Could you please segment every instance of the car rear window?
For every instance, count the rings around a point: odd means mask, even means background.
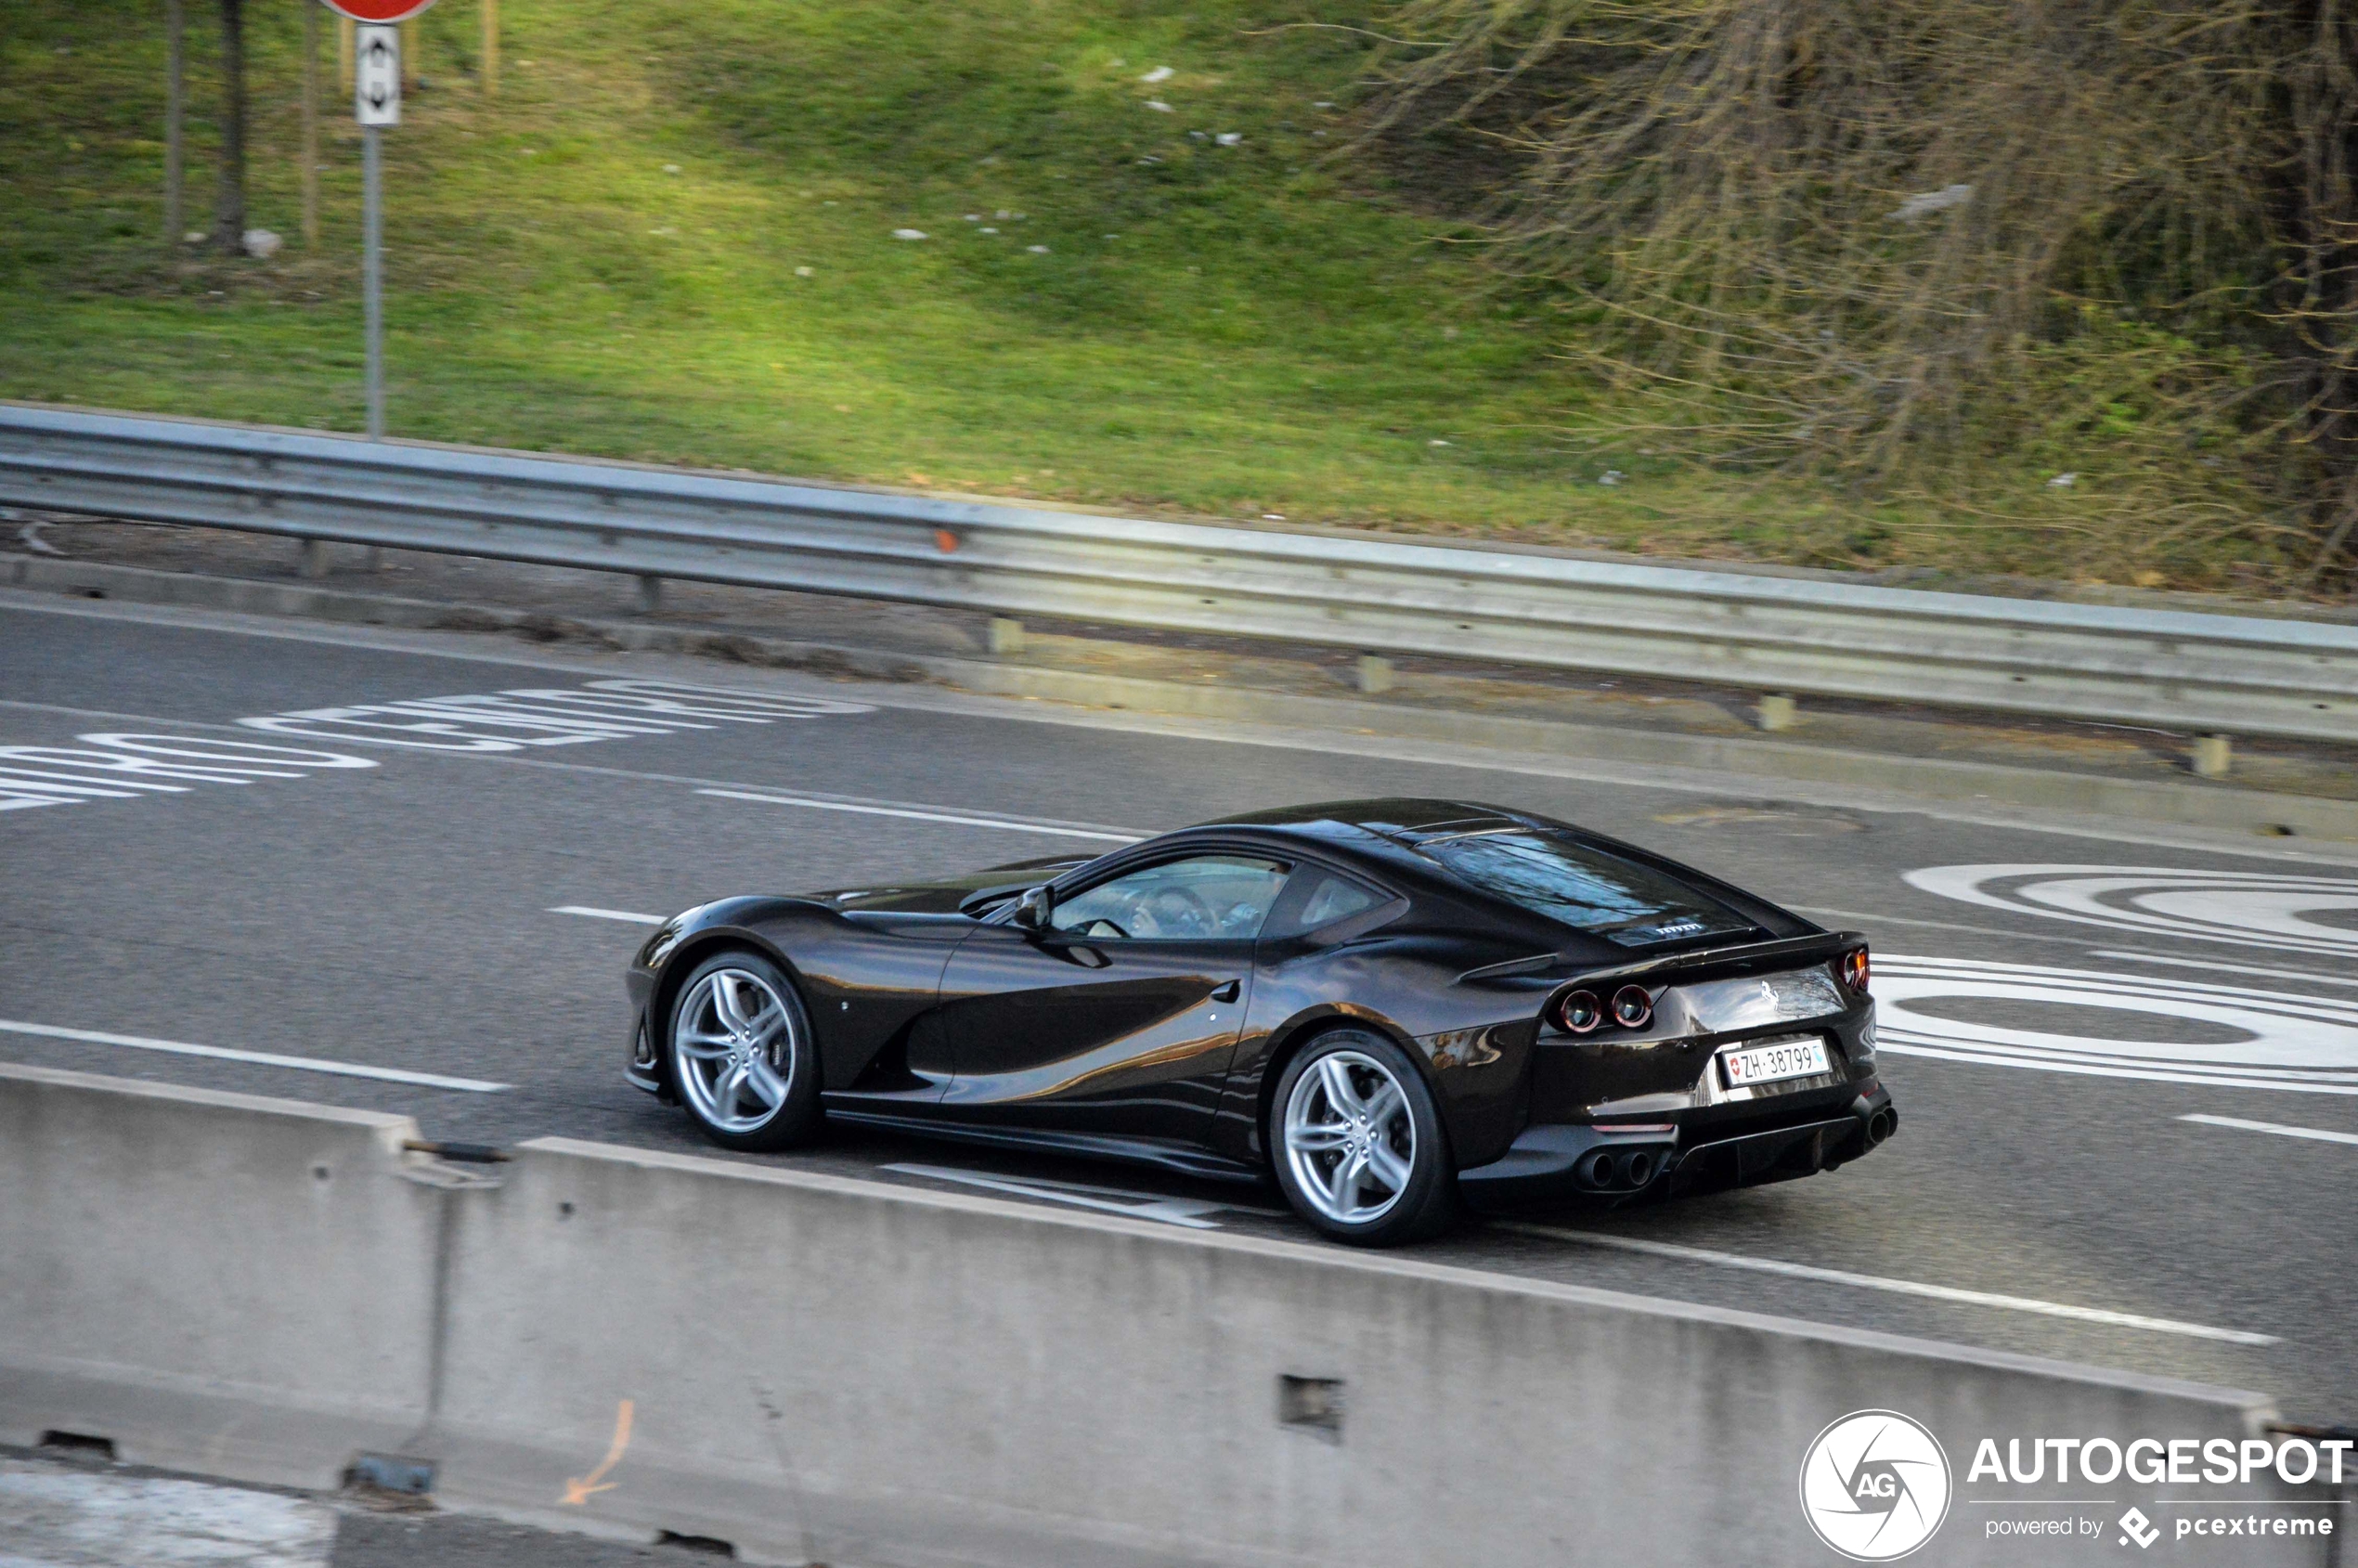
[[[1383,896],[1359,884],[1330,874],[1325,874],[1305,901],[1300,919],[1301,928],[1314,930],[1362,913],[1386,901]]]
[[[1669,875],[1554,833],[1517,830],[1480,833],[1428,841],[1419,850],[1462,880],[1533,912],[1633,949],[1757,928],[1751,920]]]
[[[1264,929],[1263,935],[1279,938],[1307,935],[1395,901],[1393,897],[1323,868],[1306,867],[1296,871],[1277,912],[1276,928]]]

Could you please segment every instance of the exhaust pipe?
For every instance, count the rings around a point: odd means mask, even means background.
[[[1613,1186],[1614,1161],[1611,1152],[1599,1150],[1584,1158],[1578,1167],[1578,1174],[1586,1184],[1595,1188],[1609,1189]]]
[[[1870,1147],[1877,1146],[1887,1140],[1896,1131],[1898,1118],[1895,1108],[1885,1108],[1877,1111],[1868,1121],[1867,1135]]]
[[[1620,1173],[1625,1184],[1633,1188],[1642,1188],[1650,1183],[1657,1170],[1655,1156],[1651,1151],[1640,1150],[1624,1154],[1620,1161]]]

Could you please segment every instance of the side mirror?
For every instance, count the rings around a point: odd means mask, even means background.
[[[1038,930],[1047,927],[1055,906],[1054,893],[1049,887],[1043,885],[1025,889],[1017,899],[1011,918],[1014,925],[1029,930]]]

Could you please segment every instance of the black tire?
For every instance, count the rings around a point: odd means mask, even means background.
[[[673,1091],[706,1137],[722,1147],[747,1152],[773,1152],[807,1144],[823,1122],[819,1099],[820,1063],[809,1016],[791,979],[773,962],[750,950],[731,950],[712,955],[696,966],[677,989],[666,1024],[663,1047]],[[724,992],[733,1007],[733,1016],[720,1004]]]
[[[1345,1243],[1370,1247],[1393,1246],[1436,1235],[1453,1223],[1457,1210],[1454,1161],[1434,1100],[1419,1070],[1398,1045],[1373,1031],[1350,1027],[1319,1035],[1290,1060],[1272,1096],[1265,1134],[1279,1184],[1294,1211],[1321,1233]],[[1395,1114],[1381,1086],[1386,1081],[1400,1096]],[[1348,1173],[1354,1159],[1361,1164],[1355,1180]],[[1299,1127],[1301,1147],[1289,1134]],[[1358,1096],[1356,1108],[1338,1102]]]

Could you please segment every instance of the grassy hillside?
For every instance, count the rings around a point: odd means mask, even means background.
[[[1493,282],[1460,235],[1334,149],[1349,136],[1368,7],[1337,0],[506,0],[503,94],[489,103],[477,92],[474,0],[447,0],[425,19],[419,90],[388,142],[389,338],[394,434],[1207,514],[1366,523],[1829,564],[1911,564],[2214,584],[2267,582],[2270,569],[2227,556],[2149,564],[2073,527],[2070,497],[2025,466],[2022,512],[1964,520],[1881,507],[1794,483],[1747,484],[1600,433],[1603,393],[1557,359],[1532,300]],[[256,111],[252,220],[290,237],[273,262],[203,257],[161,238],[162,8],[145,0],[0,0],[0,395],[346,429],[359,425],[358,144],[329,65],[324,235],[316,252],[299,241],[295,155],[300,0],[248,0]],[[190,0],[195,81],[190,228],[206,224],[214,89],[212,6]]]

